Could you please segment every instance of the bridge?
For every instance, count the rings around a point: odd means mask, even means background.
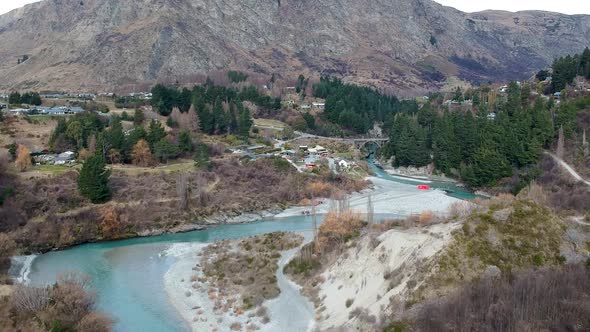
[[[376,145],[380,148],[382,148],[388,141],[389,143],[389,138],[358,138],[356,139],[349,139],[346,141],[352,142],[357,149],[361,149],[365,146],[370,143],[372,143]]]
[[[331,137],[319,136],[300,132],[296,131],[295,134],[299,136],[291,141],[303,138],[315,138],[324,140],[328,140],[346,143],[354,145],[356,149],[361,149],[368,144],[372,143],[376,145],[381,148],[391,139],[387,138],[371,138],[367,137],[355,138],[345,138]]]

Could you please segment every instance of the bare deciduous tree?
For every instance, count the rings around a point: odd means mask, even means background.
[[[15,310],[20,313],[29,313],[38,311],[44,309],[49,303],[51,299],[49,289],[46,287],[33,287],[22,285],[17,285],[11,297],[10,303]]]
[[[565,143],[564,130],[562,125],[559,130],[558,136],[557,149],[556,153],[559,158],[563,158],[564,156],[565,150],[565,146],[564,148]]]
[[[554,331],[586,331],[590,329],[588,297],[590,293],[590,274],[585,267],[581,265],[566,266],[558,270],[531,270],[517,273],[509,278],[503,279],[493,279],[487,278],[467,285],[444,301],[439,300],[423,306],[416,319],[417,331],[539,331],[543,330]]]
[[[16,168],[20,171],[23,172],[29,167],[31,166],[31,161],[30,150],[26,147],[22,145],[19,145],[17,149],[17,155],[15,163]]]
[[[182,173],[177,177],[176,188],[177,192],[179,201],[179,209],[183,211],[187,209],[188,205],[189,195],[189,183],[188,176],[186,173]]]

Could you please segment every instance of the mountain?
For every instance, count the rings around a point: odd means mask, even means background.
[[[550,64],[554,57],[577,52],[590,45],[590,16],[531,11],[514,13],[495,11],[468,14],[427,0],[117,0],[44,0],[0,16],[0,90],[20,89],[90,91],[105,91],[124,85],[177,79],[229,68],[293,79],[301,73],[337,75],[347,80],[404,93],[416,93],[439,86],[446,76],[455,76],[475,81],[521,79]]]

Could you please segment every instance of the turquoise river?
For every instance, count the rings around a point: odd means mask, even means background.
[[[53,283],[59,274],[68,271],[76,271],[89,275],[98,298],[98,309],[113,318],[115,322],[115,331],[126,332],[140,331],[147,332],[184,331],[189,329],[171,304],[164,289],[164,276],[176,258],[165,255],[166,249],[176,243],[209,243],[220,240],[241,238],[278,231],[302,231],[311,230],[311,216],[297,216],[286,218],[265,220],[245,224],[216,226],[205,230],[179,234],[173,234],[111,242],[87,244],[61,251],[51,252],[37,256],[16,274],[21,276],[25,273],[31,284],[40,285]],[[474,198],[472,194],[445,183],[430,183],[431,187],[451,190],[454,197],[465,199]],[[416,182],[389,176],[380,169],[373,167],[377,176],[405,184],[416,184]],[[376,219],[387,217],[392,216],[376,216]]]

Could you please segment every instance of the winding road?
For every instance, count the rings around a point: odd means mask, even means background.
[[[550,156],[564,169],[574,178],[579,181],[587,185],[588,186],[590,186],[590,181],[589,181],[585,179],[575,171],[575,169],[564,161],[564,160],[560,158],[556,155],[550,152],[545,151],[547,152],[544,153]]]

